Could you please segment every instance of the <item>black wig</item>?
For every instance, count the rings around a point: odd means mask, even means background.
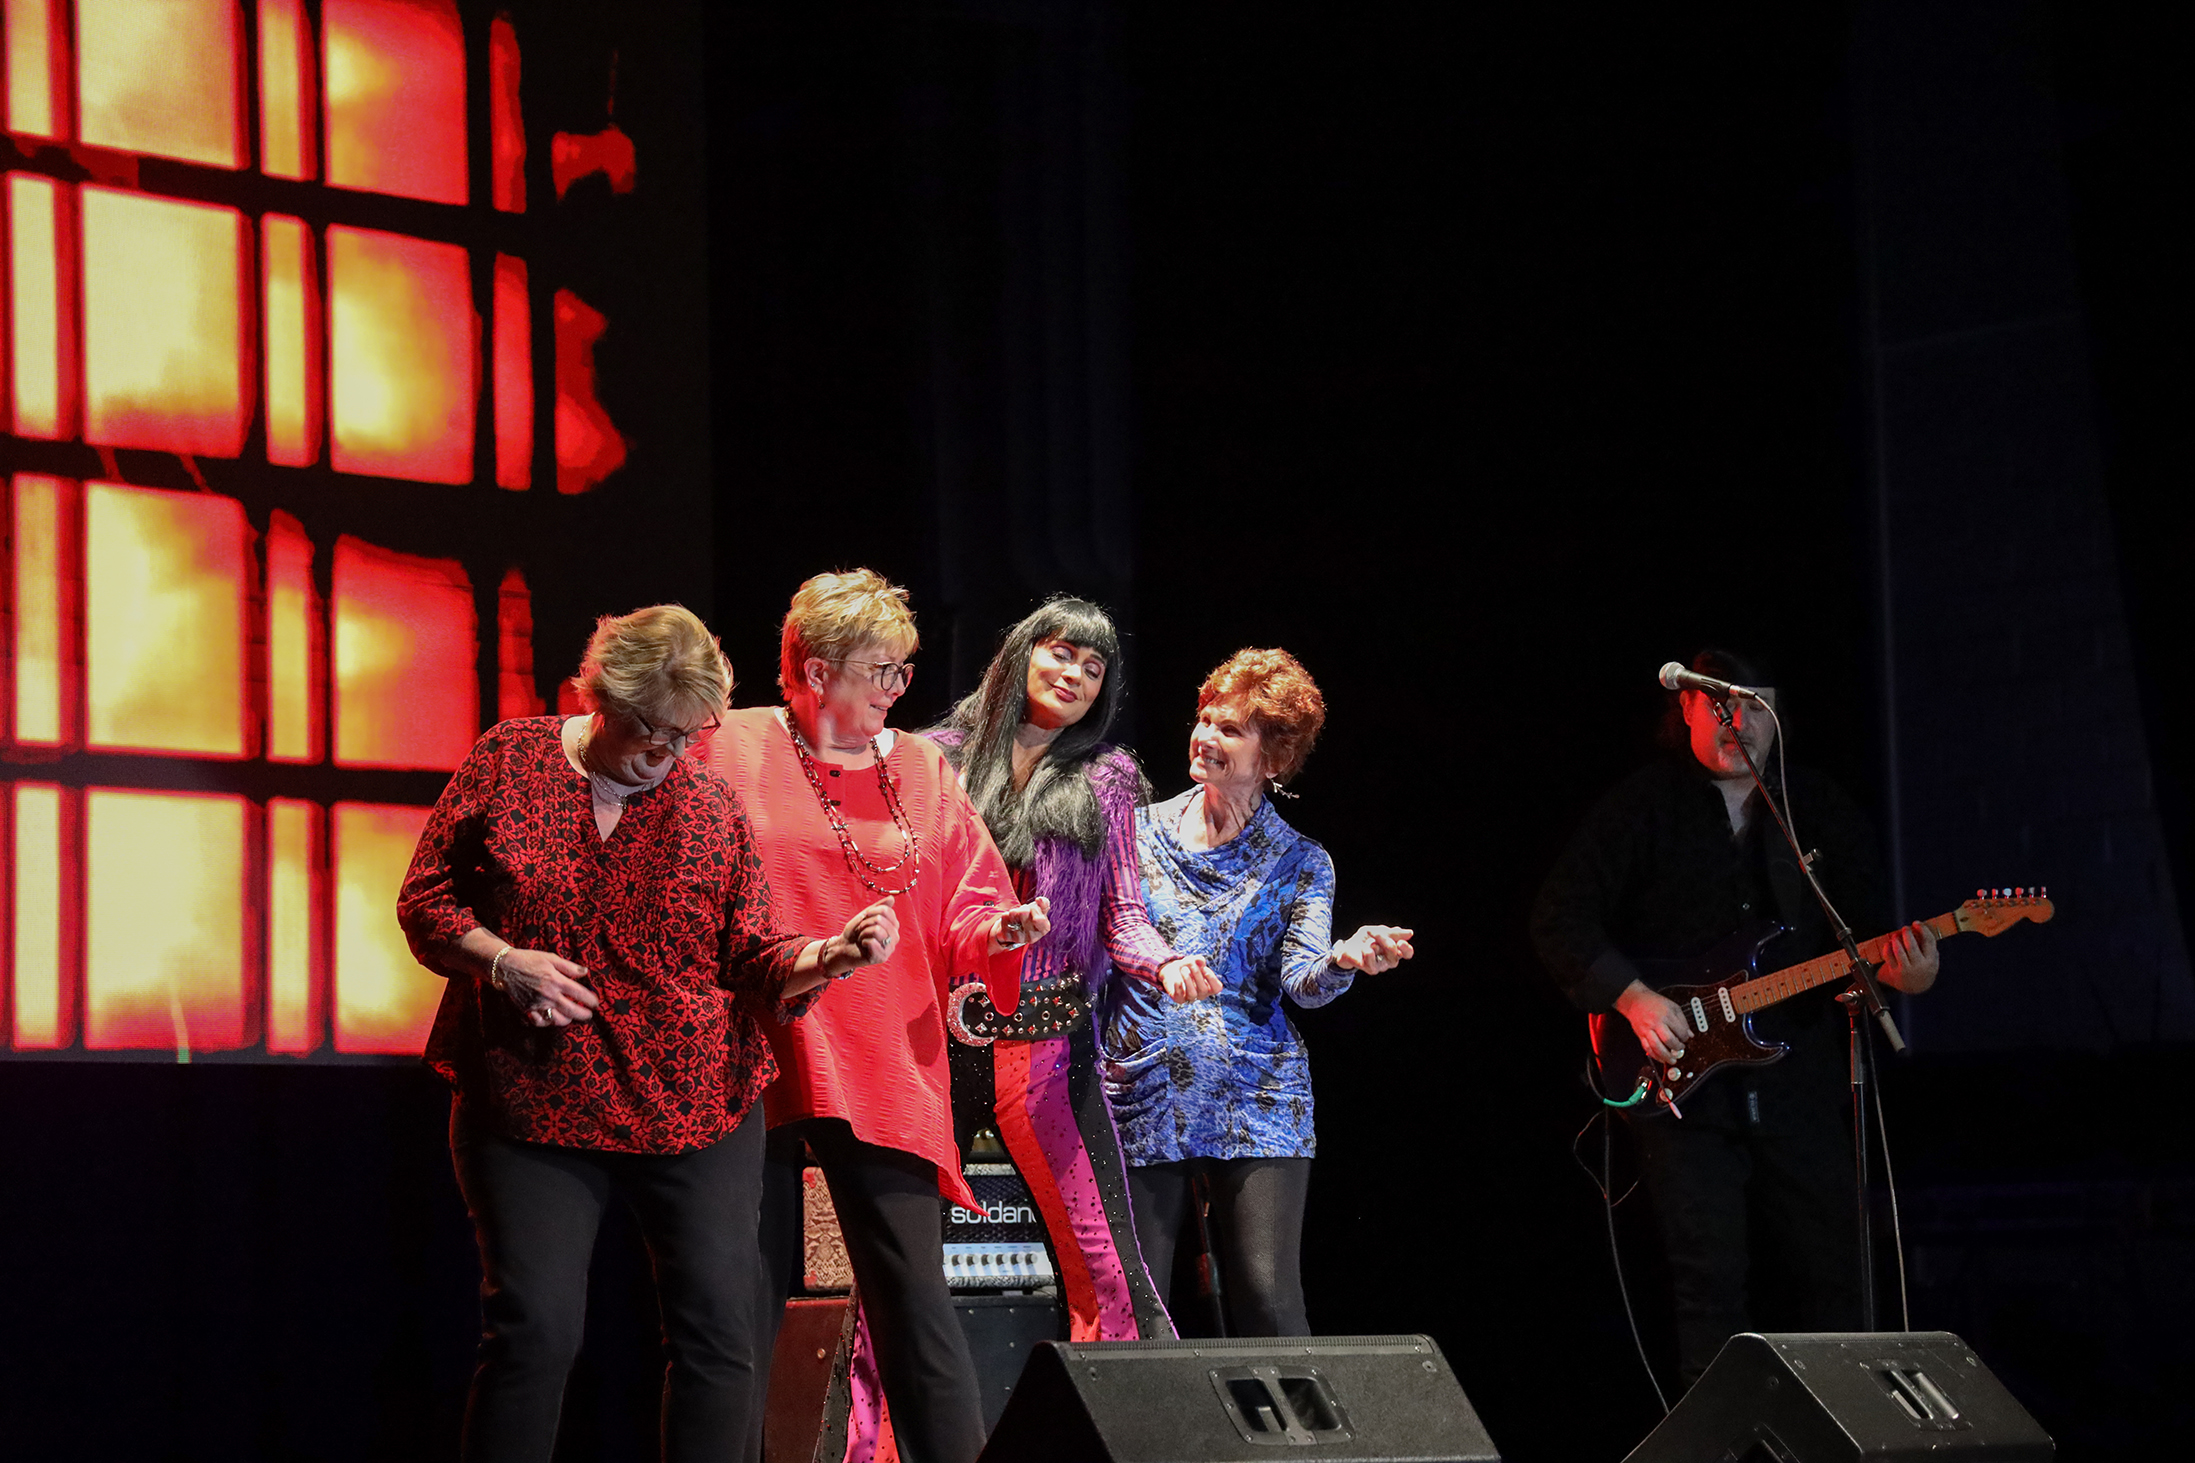
[[[1034,861],[1037,841],[1049,838],[1073,840],[1087,857],[1096,857],[1105,843],[1106,823],[1084,766],[1103,746],[1125,689],[1118,634],[1106,611],[1086,600],[1062,596],[1049,600],[1006,632],[977,689],[956,706],[946,725],[962,733],[962,740],[948,754],[961,771],[968,794],[1010,867],[1026,868]],[[1097,651],[1107,664],[1096,698],[1082,718],[1062,731],[1035,768],[1026,787],[1016,790],[1013,778],[1014,735],[1026,717],[1029,668],[1036,645],[1052,638]]]

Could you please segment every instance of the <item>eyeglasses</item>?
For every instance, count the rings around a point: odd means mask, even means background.
[[[718,716],[713,715],[705,725],[689,730],[664,730],[655,728],[635,714],[634,720],[643,733],[639,746],[648,749],[664,749],[679,753],[697,741],[706,740],[720,728],[721,722]]]
[[[911,683],[914,672],[914,662],[872,662],[836,657],[827,659],[836,663],[866,667],[874,684],[881,690],[889,694],[903,693]]]

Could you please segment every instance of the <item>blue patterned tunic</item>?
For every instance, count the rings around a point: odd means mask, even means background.
[[[1141,1166],[1193,1158],[1312,1157],[1316,1153],[1307,1052],[1281,1001],[1283,994],[1305,1008],[1323,1005],[1349,989],[1354,973],[1330,962],[1333,866],[1322,846],[1292,830],[1267,799],[1234,838],[1210,852],[1185,849],[1177,832],[1183,812],[1202,789],[1136,811],[1137,853],[1149,914],[1164,940],[1181,955],[1202,954],[1224,986],[1216,998],[1176,1006],[1156,985],[1114,977],[1102,993],[1100,1031],[1103,1075],[1129,1165]]]

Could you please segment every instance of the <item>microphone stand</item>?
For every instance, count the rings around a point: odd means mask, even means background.
[[[1716,716],[1723,725],[1733,727],[1735,741],[1755,787],[1791,851],[1837,941],[1848,955],[1854,985],[1836,998],[1848,1013],[1850,1077],[1853,1098],[1856,1207],[1863,1331],[1877,1329],[1866,1129],[1868,1064],[1858,1015],[1863,1005],[1881,1027],[1894,1052],[1903,1052],[1905,1044],[1875,979],[1876,965],[1865,959],[1851,931],[1829,899],[1783,813],[1768,790],[1742,734],[1735,733],[1730,697],[1709,697]]]

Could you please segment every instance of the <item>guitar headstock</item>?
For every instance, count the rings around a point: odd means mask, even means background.
[[[1963,902],[1955,915],[1960,930],[1993,936],[2023,921],[2047,922],[2054,916],[2054,907],[2047,895],[2047,889],[2006,888],[1978,890],[1976,898]]]

